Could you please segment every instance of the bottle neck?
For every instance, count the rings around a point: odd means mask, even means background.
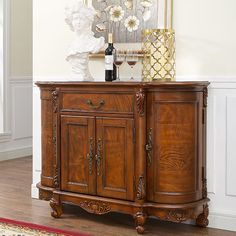
[[[113,37],[112,33],[109,33],[108,36],[108,45],[113,45]]]

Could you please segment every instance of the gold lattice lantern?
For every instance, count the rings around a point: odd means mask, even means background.
[[[151,81],[156,80],[161,81],[159,80],[171,81],[175,80],[175,33],[173,29],[146,29],[142,31],[143,45],[143,49],[144,53],[143,64],[142,75],[143,81]]]

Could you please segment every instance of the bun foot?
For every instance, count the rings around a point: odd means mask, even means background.
[[[209,223],[208,217],[209,213],[209,209],[207,204],[203,206],[203,213],[202,213],[197,217],[196,221],[196,225],[202,227],[207,227]]]
[[[146,221],[147,215],[141,212],[138,212],[134,217],[135,221],[136,229],[138,233],[139,234],[143,234],[145,230],[144,225]]]
[[[139,234],[143,234],[145,229],[143,229],[145,228],[141,226],[137,226],[136,229],[138,233]]]
[[[53,197],[50,201],[50,205],[52,209],[51,216],[55,218],[60,218],[62,214],[62,207],[61,203],[54,198]]]

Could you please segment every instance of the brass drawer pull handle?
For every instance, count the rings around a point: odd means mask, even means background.
[[[89,143],[89,153],[87,154],[87,158],[89,162],[89,174],[92,175],[93,160],[93,138],[90,138]]]
[[[100,109],[104,104],[105,106],[105,101],[104,100],[100,100],[98,104],[99,105],[94,105],[92,101],[89,99],[89,101],[88,99],[86,103],[93,109]]]
[[[152,129],[151,127],[148,131],[147,144],[146,143],[147,158],[147,163],[150,168],[152,161],[152,151],[153,147],[152,138]]]
[[[101,172],[101,157],[102,159],[101,154],[101,147],[102,141],[100,138],[97,143],[97,153],[96,157],[97,165],[97,175],[99,176]]]

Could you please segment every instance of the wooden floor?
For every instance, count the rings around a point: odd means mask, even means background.
[[[134,229],[134,222],[132,217],[124,214],[112,213],[101,216],[92,215],[74,206],[64,206],[64,213],[61,219],[53,219],[50,215],[50,208],[48,202],[32,199],[31,198],[32,166],[32,159],[29,157],[8,161],[0,162],[0,217],[29,222],[57,228],[87,233],[94,236],[129,236],[138,235]],[[232,232],[213,229],[208,228],[204,229],[189,225],[171,223],[167,222],[163,222],[153,219],[149,219],[146,225],[146,231],[145,235],[149,236],[153,235],[158,236],[169,236],[173,235],[194,236],[198,235],[207,236],[236,236],[236,233]]]

